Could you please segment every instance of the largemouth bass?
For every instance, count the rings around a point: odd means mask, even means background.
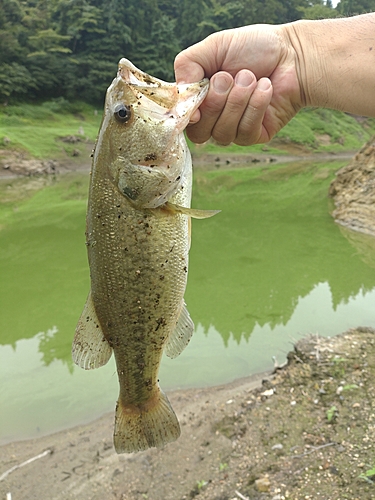
[[[178,356],[190,340],[194,327],[184,302],[184,295],[187,279],[190,238],[190,216],[204,218],[215,213],[191,209],[192,171],[191,157],[183,133],[191,115],[204,99],[208,89],[208,80],[192,84],[179,85],[164,82],[141,71],[126,59],[121,59],[117,75],[107,91],[103,118],[94,153],[88,202],[86,240],[91,278],[91,290],[76,329],[72,352],[74,363],[85,369],[92,369],[105,365],[114,351],[120,388],[115,417],[114,446],[118,453],[136,452],[152,447],[160,447],[178,438],[180,431],[178,420],[166,396],[159,388],[158,373],[163,351],[172,358]]]

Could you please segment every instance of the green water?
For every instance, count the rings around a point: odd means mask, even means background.
[[[188,287],[185,300],[197,327],[192,342],[175,361],[164,357],[160,374],[161,386],[166,389],[219,384],[273,367],[273,355],[281,364],[296,340],[307,334],[335,335],[350,327],[375,324],[375,247],[373,238],[347,232],[335,224],[329,214],[331,206],[327,196],[328,185],[339,165],[292,164],[284,166],[196,172],[193,205],[198,208],[222,209],[221,213],[210,220],[194,220]],[[89,288],[89,277],[84,236],[88,174],[70,174],[56,178],[2,180],[0,188],[0,442],[37,436],[90,420],[113,408],[117,397],[118,383],[113,360],[103,368],[87,372],[73,365],[70,356],[72,336]]]

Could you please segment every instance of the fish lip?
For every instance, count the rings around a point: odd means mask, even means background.
[[[121,58],[118,64],[118,76],[122,78],[122,80],[128,83],[133,85],[150,87],[151,86],[157,87],[166,85],[170,86],[174,85],[174,84],[163,81],[155,77],[150,75],[136,67],[132,62],[125,58]]]
[[[127,86],[134,96],[135,100],[145,97],[156,104],[160,111],[154,110],[152,114],[153,118],[165,121],[169,118],[176,119],[176,124],[177,132],[180,133],[185,129],[189,122],[191,116],[194,112],[201,104],[206,96],[209,88],[209,80],[206,78],[194,83],[188,83],[178,84],[163,81],[144,72],[139,69],[127,59],[123,58],[119,61],[118,72],[118,79],[121,79]]]
[[[175,107],[179,119],[177,124],[177,128],[180,133],[185,129],[189,122],[192,115],[195,111],[203,102],[209,90],[209,80],[206,78],[197,82],[186,84],[178,84],[177,87],[180,98]]]

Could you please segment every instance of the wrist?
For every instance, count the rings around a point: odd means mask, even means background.
[[[296,69],[300,87],[301,101],[304,106],[325,107],[370,116],[375,116],[374,84],[375,80],[375,13],[349,18],[345,18],[314,21],[303,20],[284,25],[284,29],[295,56]]]
[[[321,51],[325,52],[324,47],[320,47],[316,42],[318,37],[319,25],[314,21],[300,20],[282,26],[284,35],[287,41],[291,55],[294,60],[295,69],[299,85],[301,107],[324,106],[323,102],[327,102],[329,91],[328,80],[326,76],[325,58]]]

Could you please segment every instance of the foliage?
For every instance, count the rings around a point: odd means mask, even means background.
[[[339,13],[334,9],[330,7],[321,0],[320,2],[317,2],[312,5],[311,4],[306,8],[302,8],[303,18],[306,19],[314,20],[319,19],[325,19],[339,17]]]
[[[179,51],[216,31],[254,23],[283,23],[302,18],[332,17],[375,10],[375,0],[342,0],[334,10],[330,0],[181,0],[177,2],[169,0],[63,0],[0,0],[0,102],[7,103],[50,99],[62,97],[71,101],[82,100],[98,105],[102,104],[106,88],[115,74],[117,61],[122,57],[128,58],[143,70],[163,79],[173,80],[173,59]]]
[[[361,14],[369,12],[375,11],[375,0],[341,0],[337,6],[337,11],[339,15],[344,16],[349,16]]]

